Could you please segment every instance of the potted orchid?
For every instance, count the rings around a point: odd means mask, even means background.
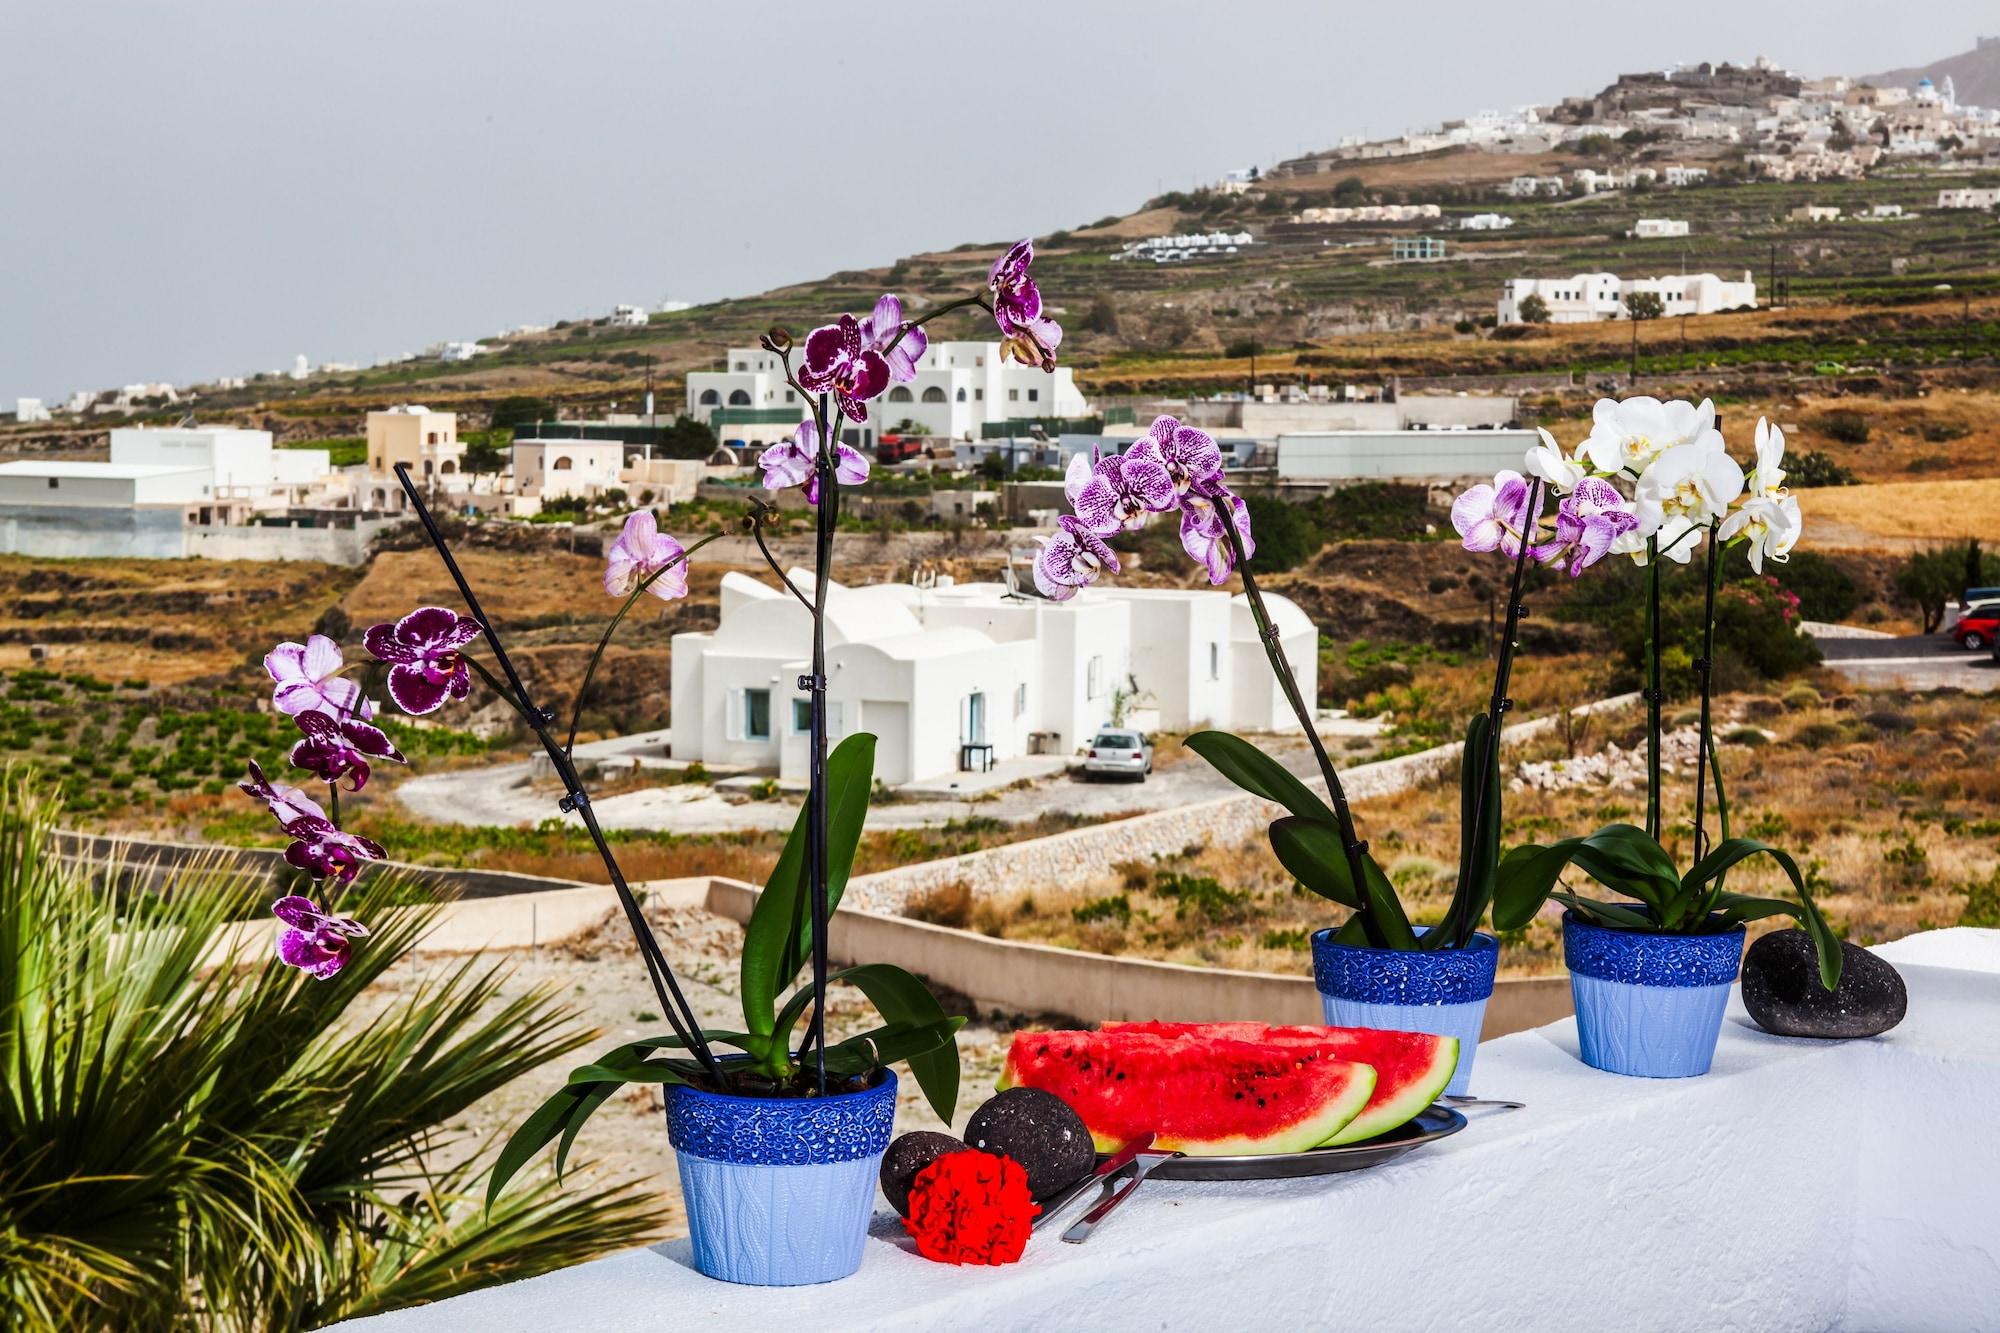
[[[552,1141],[558,1172],[587,1119],[623,1085],[662,1087],[699,1270],[714,1277],[768,1286],[837,1280],[859,1266],[880,1160],[892,1136],[897,1080],[889,1065],[904,1063],[941,1119],[953,1118],[960,1076],[954,1037],[963,1020],[947,1016],[919,978],[882,963],[830,970],[826,934],[854,861],[873,784],[874,736],[856,733],[828,751],[824,613],[841,489],[867,479],[868,460],[838,439],[841,420],[866,421],[870,403],[894,382],[911,380],[928,341],[923,325],[948,311],[977,305],[996,320],[1008,356],[1052,371],[1062,329],[1043,313],[1025,240],[994,264],[983,288],[907,321],[897,298],[885,295],[865,318],[846,314],[806,336],[796,369],[790,335],[774,328],[762,339],[809,408],[794,437],[760,457],[767,487],[799,487],[816,510],[815,582],[810,599],[783,575],[764,538],[778,510],[761,502],[744,524],[766,561],[811,614],[811,673],[799,682],[811,701],[811,780],[807,799],[746,928],[740,971],[743,1030],[706,1028],[687,1000],[599,825],[573,759],[578,713],[559,740],[555,714],[535,703],[406,469],[396,469],[403,488],[458,591],[465,611],[429,606],[368,630],[363,641],[398,708],[418,716],[470,695],[475,676],[535,734],[565,790],[558,807],[578,816],[599,852],[671,1032],[624,1044],[579,1069],[513,1134],[490,1177],[489,1199]],[[338,971],[366,926],[334,914],[335,896],[386,849],[340,827],[338,791],[362,787],[372,760],[402,760],[374,718],[369,684],[350,680],[337,643],[317,635],[305,644],[283,644],[268,660],[279,708],[295,717],[303,734],[291,757],[326,784],[330,809],[253,769],[243,790],[265,803],[293,841],[286,859],[324,884],[323,902],[290,896],[273,909],[287,924],[280,956],[322,978]],[[595,647],[576,697],[579,710],[615,630],[644,595],[671,600],[687,594],[687,558],[721,533],[684,548],[644,510],[631,515],[607,553],[604,589],[623,599]],[[841,983],[861,991],[882,1023],[839,1042],[825,1031],[828,991]],[[493,666],[473,653],[482,642]]]
[[[1185,742],[1235,784],[1286,809],[1268,828],[1273,853],[1302,886],[1349,910],[1343,925],[1314,935],[1314,971],[1328,1024],[1427,1032],[1459,1038],[1461,1055],[1450,1091],[1464,1094],[1497,963],[1497,940],[1477,928],[1488,910],[1499,853],[1501,790],[1497,744],[1518,637],[1523,580],[1529,558],[1566,565],[1573,578],[1606,555],[1626,518],[1593,489],[1568,497],[1544,529],[1545,482],[1508,472],[1460,497],[1452,516],[1470,551],[1501,551],[1514,561],[1506,630],[1498,658],[1490,707],[1468,724],[1462,769],[1462,845],[1458,880],[1449,908],[1434,926],[1414,925],[1387,876],[1360,839],[1342,786],[1248,561],[1256,552],[1247,507],[1226,485],[1219,447],[1207,434],[1165,415],[1121,453],[1072,459],[1065,484],[1072,510],[1043,542],[1035,567],[1037,587],[1060,601],[1120,566],[1107,538],[1143,527],[1157,515],[1177,515],[1184,549],[1217,585],[1238,574],[1271,669],[1310,746],[1326,796],[1247,740],[1221,731],[1198,731]]]
[[[1786,915],[1800,921],[1815,942],[1822,985],[1834,989],[1843,963],[1839,942],[1816,907],[1792,856],[1756,839],[1732,836],[1711,719],[1717,597],[1727,548],[1742,545],[1753,570],[1786,557],[1801,535],[1799,503],[1784,489],[1783,433],[1760,418],[1755,433],[1756,463],[1748,475],[1727,453],[1711,405],[1636,398],[1598,403],[1590,435],[1573,458],[1549,440],[1529,456],[1528,469],[1555,489],[1601,497],[1592,504],[1629,511],[1634,519],[1613,537],[1612,550],[1629,555],[1648,569],[1648,790],[1646,826],[1614,823],[1587,835],[1510,849],[1499,864],[1493,918],[1501,929],[1524,928],[1551,897],[1564,905],[1564,942],[1584,1061],[1611,1072],[1652,1077],[1693,1076],[1708,1070],[1750,920]],[[1662,561],[1689,564],[1698,548],[1704,551],[1705,612],[1699,656],[1693,660],[1700,689],[1691,864],[1683,870],[1664,846],[1661,775],[1662,640],[1660,625]],[[1758,855],[1776,862],[1798,895],[1798,902],[1727,891],[1730,870]],[[1585,897],[1562,879],[1572,868],[1627,901]],[[1711,840],[1706,808],[1713,783],[1719,836]]]

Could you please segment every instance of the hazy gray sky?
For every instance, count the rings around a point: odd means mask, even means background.
[[[712,299],[967,240],[1005,240],[1122,212],[1151,194],[1361,134],[1597,89],[1620,71],[1765,54],[1803,73],[1862,72],[1945,57],[2000,26],[1992,0],[1681,0],[1673,5],[1578,5],[1572,0],[1340,4],[1287,0],[996,4],[449,2],[0,0],[0,403],[134,381],[194,379],[329,359],[363,361],[627,302]]]

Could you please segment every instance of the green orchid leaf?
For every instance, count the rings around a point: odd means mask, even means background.
[[[586,1089],[568,1115],[556,1150],[555,1169],[558,1180],[562,1178],[568,1154],[585,1122],[622,1084],[602,1081]]]
[[[811,870],[806,853],[808,808],[803,806],[746,928],[741,963],[741,997],[746,1025],[753,1034],[768,1036],[775,1029],[776,996],[795,979],[811,953],[810,900]],[[865,818],[873,778],[875,736],[858,732],[842,740],[829,754],[825,770],[828,804],[828,912],[836,908],[850,874]]]
[[[1383,947],[1400,950],[1415,950],[1419,948],[1419,939],[1413,930],[1393,885],[1372,856],[1364,853],[1362,857],[1366,911],[1365,923],[1380,939]]]
[[[1502,930],[1519,930],[1530,924],[1549,897],[1583,839],[1568,838],[1546,846],[1530,844],[1512,848],[1501,858],[1495,872],[1492,911],[1495,928]]]
[[[1461,756],[1461,837],[1459,873],[1451,903],[1440,925],[1421,937],[1425,949],[1462,946],[1477,929],[1492,900],[1495,873],[1500,855],[1501,795],[1498,756],[1494,748],[1489,715],[1478,714],[1469,722]]]
[[[1652,929],[1655,923],[1639,904],[1618,904],[1583,898],[1563,890],[1558,890],[1550,896],[1586,919],[1600,925],[1628,929]]]
[[[1275,820],[1269,827],[1269,840],[1280,863],[1308,890],[1351,909],[1361,909],[1362,901],[1355,887],[1343,844],[1335,827],[1324,821],[1292,815]]]
[[[1251,743],[1232,734],[1218,731],[1204,731],[1189,735],[1183,743],[1241,789],[1281,805],[1298,818],[1338,825],[1332,809],[1301,780]]]
[[[888,1024],[850,1038],[827,1048],[827,1067],[829,1071],[846,1075],[862,1074],[878,1066],[914,1061],[932,1053],[955,1047],[955,1036],[967,1021],[962,1017],[952,1017],[941,1022],[924,1024]]]
[[[1645,830],[1623,823],[1602,827],[1582,840],[1572,858],[1576,865],[1602,884],[1645,902],[1665,922],[1671,902],[1681,889],[1681,879],[1673,860]]]
[[[829,978],[859,987],[889,1027],[922,1028],[949,1022],[948,1017],[922,980],[905,970],[889,964],[868,964],[844,969]],[[929,1103],[944,1122],[950,1123],[955,1113],[960,1081],[960,1067],[955,1042],[947,1041],[941,1045],[904,1057]]]
[[[1839,940],[1813,901],[1796,861],[1786,852],[1752,838],[1734,838],[1724,841],[1688,872],[1687,881],[1694,889],[1717,878],[1733,866],[1752,855],[1767,855],[1777,862],[1799,895],[1797,917],[1814,942],[1822,985],[1829,992],[1837,987],[1844,962]],[[1745,900],[1740,895],[1719,893],[1714,896],[1714,904],[1719,907],[1726,902],[1740,906]]]
[[[1366,927],[1366,919],[1364,914],[1358,912],[1348,917],[1335,933],[1334,942],[1355,947],[1369,947],[1371,943]]]
[[[601,1062],[580,1066],[570,1072],[567,1082],[571,1088],[605,1083],[685,1084],[700,1076],[700,1066],[690,1061],[630,1061],[613,1064]]]

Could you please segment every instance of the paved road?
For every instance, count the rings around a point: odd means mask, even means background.
[[[1910,635],[1856,638],[1818,638],[1818,645],[1826,663],[1857,684],[1922,689],[1949,687],[1980,691],[2000,690],[2000,667],[1986,651],[1970,652],[1945,635]]]
[[[1106,815],[1157,810],[1235,793],[1237,788],[1192,754],[1161,766],[1145,783],[1085,781],[1073,773],[974,801],[927,799],[883,803],[870,808],[870,829],[931,827],[972,815],[1025,823],[1054,808],[1085,815]],[[527,763],[417,775],[396,787],[397,798],[414,813],[435,821],[473,825],[510,826],[558,817],[556,788],[546,781],[530,785]],[[703,784],[647,788],[594,801],[593,807],[603,827],[697,833],[790,828],[798,805],[787,798],[732,804]],[[1303,740],[1292,740],[1272,752],[1294,772],[1309,776],[1317,771]]]

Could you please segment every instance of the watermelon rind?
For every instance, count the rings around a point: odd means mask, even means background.
[[[1461,1044],[1455,1037],[1415,1033],[1436,1044],[1429,1062],[1395,1080],[1383,1072],[1392,1063],[1370,1047],[1409,1035],[1385,1029],[1269,1025],[1248,1021],[1207,1023],[1111,1022],[1102,1025],[1103,1032],[1143,1034],[1182,1040],[1220,1039],[1270,1043],[1311,1045],[1344,1060],[1371,1064],[1378,1070],[1377,1098],[1319,1146],[1337,1146],[1363,1141],[1390,1132],[1418,1116],[1442,1095],[1456,1069]]]

